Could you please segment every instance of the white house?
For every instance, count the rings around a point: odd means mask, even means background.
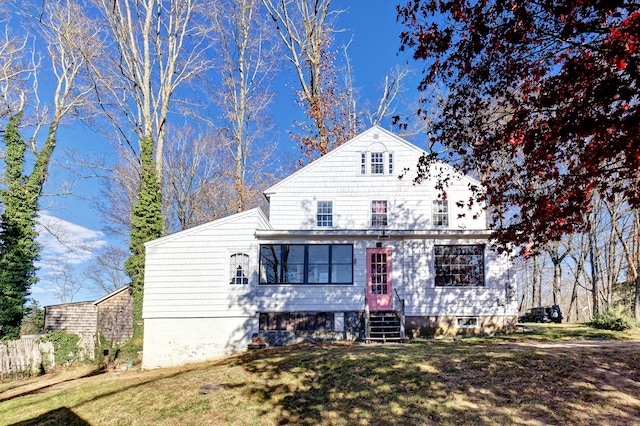
[[[272,342],[311,336],[336,339],[395,340],[421,335],[495,332],[514,325],[517,312],[514,275],[508,257],[491,249],[484,211],[476,206],[472,212],[456,202],[470,200],[470,185],[479,185],[474,179],[458,174],[450,183],[445,201],[438,195],[433,178],[415,186],[412,181],[422,150],[380,127],[373,127],[264,191],[271,205],[269,218],[259,209],[246,211],[148,242],[146,246],[146,265],[143,309],[144,329],[143,368],[157,368],[222,357],[245,349],[255,335]]]

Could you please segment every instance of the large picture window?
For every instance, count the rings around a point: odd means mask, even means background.
[[[293,245],[282,244],[278,245],[260,245],[260,284],[353,284],[353,245],[325,245],[321,244],[313,245]]]
[[[435,274],[435,286],[484,286],[484,245],[435,245],[434,250]]]

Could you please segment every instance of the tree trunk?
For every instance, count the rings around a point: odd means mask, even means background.
[[[635,319],[640,320],[640,276],[638,276],[635,281],[635,288],[634,309],[634,315]]]
[[[542,306],[541,299],[542,301],[541,292],[541,284],[539,274],[538,276],[539,270],[539,259],[537,254],[533,258],[533,272],[532,299],[532,303],[536,306]]]

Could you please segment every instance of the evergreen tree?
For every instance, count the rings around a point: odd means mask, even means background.
[[[4,176],[6,189],[0,190],[0,198],[5,208],[0,220],[0,339],[17,339],[20,335],[20,325],[25,312],[25,305],[31,286],[37,282],[35,262],[39,257],[40,247],[36,241],[37,233],[35,229],[38,203],[41,187],[38,183],[45,179],[41,176],[34,178],[35,171],[29,178],[24,174],[26,145],[19,132],[18,128],[21,118],[21,113],[10,118],[5,130],[4,139],[6,147]]]
[[[141,314],[144,279],[145,255],[145,242],[162,236],[163,228],[162,205],[162,197],[153,158],[153,140],[149,137],[141,140],[140,165],[140,181],[138,189],[138,198],[132,210],[132,219],[130,239],[130,247],[131,255],[125,263],[125,267],[134,287],[134,327],[141,319]]]
[[[31,299],[29,305],[26,307],[23,320],[21,326],[21,335],[27,335],[40,334],[44,333],[45,310],[43,309],[35,299]]]

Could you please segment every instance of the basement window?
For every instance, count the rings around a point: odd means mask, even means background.
[[[478,317],[457,317],[457,327],[460,328],[477,328],[478,326]]]

